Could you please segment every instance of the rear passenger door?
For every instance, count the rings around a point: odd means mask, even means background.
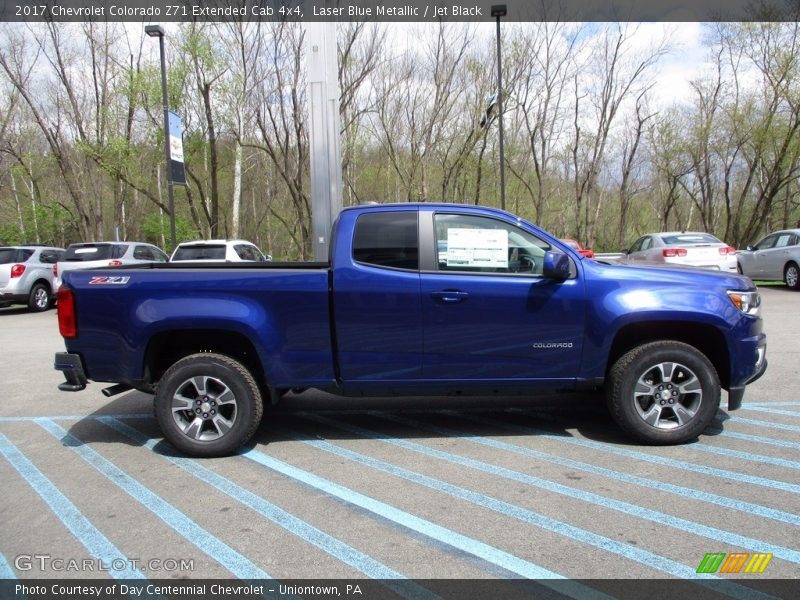
[[[421,376],[422,354],[418,227],[417,210],[397,210],[360,213],[355,223],[351,257],[337,255],[333,286],[333,300],[336,342],[339,360],[340,376],[344,381],[373,382],[409,381]],[[349,246],[345,240],[339,239],[339,247]]]

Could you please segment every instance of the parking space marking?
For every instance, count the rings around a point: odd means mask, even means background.
[[[86,420],[99,419],[108,416],[124,419],[149,419],[154,418],[152,413],[135,413],[133,414],[103,415],[62,415],[52,416],[48,415],[42,416],[16,416],[12,417],[6,416],[0,417],[0,422],[32,422],[42,418],[49,419],[54,421],[65,420]]]
[[[698,574],[695,567],[690,567],[676,561],[545,516],[490,496],[478,493],[350,450],[323,440],[310,440],[297,432],[283,431],[288,437],[318,449],[452,496],[579,542],[584,543],[682,579],[719,579],[705,574]],[[697,581],[695,584],[713,589],[734,598],[749,600],[754,599],[753,590],[728,581]],[[389,442],[393,440],[381,440]]]
[[[38,425],[77,454],[115,485],[121,489],[168,525],[177,533],[227,569],[238,579],[273,579],[270,575],[196,523],[192,518],[183,513],[122,470],[54,422],[44,417],[34,420]]]
[[[749,434],[716,428],[711,428],[706,432],[722,436],[722,437],[751,442],[759,444],[772,446],[795,450],[800,450],[800,443],[786,440]]]
[[[505,551],[419,517],[306,471],[269,456],[255,449],[241,452],[242,456],[319,491],[323,492],[441,543],[482,559],[509,572],[525,578],[545,580],[560,579],[558,590],[575,598],[590,598],[610,600],[609,596],[576,582],[571,582],[561,575],[513,555]]]
[[[800,433],[800,426],[778,423],[773,422],[739,417],[730,417],[732,422],[779,430],[788,431],[795,433]]]
[[[157,441],[137,430],[111,417],[104,417],[101,422],[159,455],[205,483],[212,486],[305,541],[317,547],[368,576],[375,579],[405,579],[406,577],[335,538],[319,530],[306,522],[201,465],[198,461],[187,458],[170,456],[162,453],[157,447]],[[387,582],[387,587],[406,597],[419,599],[428,598],[432,600],[439,597],[421,586],[410,582],[397,585]]]
[[[738,410],[747,411],[760,412],[765,413],[784,416],[796,417],[800,417],[800,411],[796,411],[782,410],[768,407],[764,406],[755,406],[745,405]]]
[[[764,506],[673,484],[649,479],[532,449],[492,439],[488,437],[471,435],[468,433],[400,417],[375,414],[375,416],[442,435],[548,462],[646,488],[675,494],[683,497],[687,496],[697,500],[742,511],[750,515],[756,515],[794,525],[800,525],[800,515],[794,514]],[[616,510],[626,509],[624,506],[617,508],[604,504],[605,498],[594,499],[587,496],[580,499]],[[687,527],[686,531],[696,532],[695,523],[688,521],[678,528]],[[656,513],[651,520],[663,523],[661,513]],[[573,495],[572,488],[565,487],[565,492],[552,491]],[[475,465],[471,468],[496,467]],[[574,491],[579,494],[590,494],[579,490]],[[439,452],[422,446],[426,451]],[[334,426],[345,428],[335,421]],[[545,483],[552,485],[561,485],[550,482]]]
[[[767,553],[772,552],[775,556],[800,565],[800,551],[782,547],[758,540],[622,501],[522,473],[446,452],[404,440],[392,438],[387,439],[374,432],[358,427],[342,424],[329,418],[309,416],[308,418],[329,424],[367,438],[397,446],[448,462],[470,468],[555,493],[646,520],[687,533],[696,535],[720,542]],[[508,451],[510,445],[486,438],[463,438],[456,435],[451,437],[488,444]],[[419,428],[434,431],[443,435],[449,435],[445,429],[419,423]],[[394,416],[385,418],[407,425],[416,426],[416,421]]]
[[[752,462],[777,466],[796,470],[800,468],[800,462],[781,458],[751,453],[738,450],[701,443],[695,443],[690,446],[691,449]]]
[[[800,407],[800,402],[796,401],[791,401],[789,402],[747,402],[742,408],[742,409],[753,406],[764,407]]]
[[[597,442],[592,440],[567,437],[534,427],[517,425],[503,422],[492,419],[481,419],[464,414],[462,418],[479,423],[489,423],[494,426],[528,435],[540,436],[545,439],[592,449],[668,467],[672,469],[684,470],[754,485],[788,492],[800,495],[800,485],[760,477],[744,473],[703,465],[686,462],[679,462],[666,458],[638,451],[618,447],[608,443]],[[515,411],[510,414],[518,412],[527,415],[526,411]]]
[[[122,552],[99,530],[93,525],[71,501],[2,433],[0,433],[0,452],[11,465],[27,482],[49,507],[53,513],[83,546],[88,550],[91,555],[107,564],[115,564],[114,561],[125,560],[125,568],[120,570],[112,569],[110,573],[112,577],[119,579],[147,579],[140,571],[129,567],[130,563]]]
[[[2,553],[0,553],[0,579],[17,579],[16,573],[7,561]]]

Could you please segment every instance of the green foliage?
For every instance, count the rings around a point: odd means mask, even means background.
[[[168,215],[156,213],[149,213],[144,217],[142,229],[145,241],[161,247],[167,254],[171,254],[174,249],[171,244],[170,219]],[[176,240],[179,244],[186,241],[197,239],[197,233],[191,223],[184,218],[179,216],[175,220]],[[164,242],[162,247],[162,238]]]

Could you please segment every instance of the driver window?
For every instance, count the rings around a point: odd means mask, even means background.
[[[478,273],[542,274],[544,253],[551,248],[548,243],[519,228],[501,221],[485,217],[462,215],[437,214],[434,218],[439,270]]]
[[[774,247],[777,237],[776,235],[772,235],[765,238],[754,247],[758,250],[763,250],[768,249]]]

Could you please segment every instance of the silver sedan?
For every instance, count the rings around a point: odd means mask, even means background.
[[[800,289],[800,229],[792,229],[774,232],[769,234],[753,246],[748,246],[746,250],[739,251],[737,255],[739,271],[753,279],[783,281],[792,289]]]

